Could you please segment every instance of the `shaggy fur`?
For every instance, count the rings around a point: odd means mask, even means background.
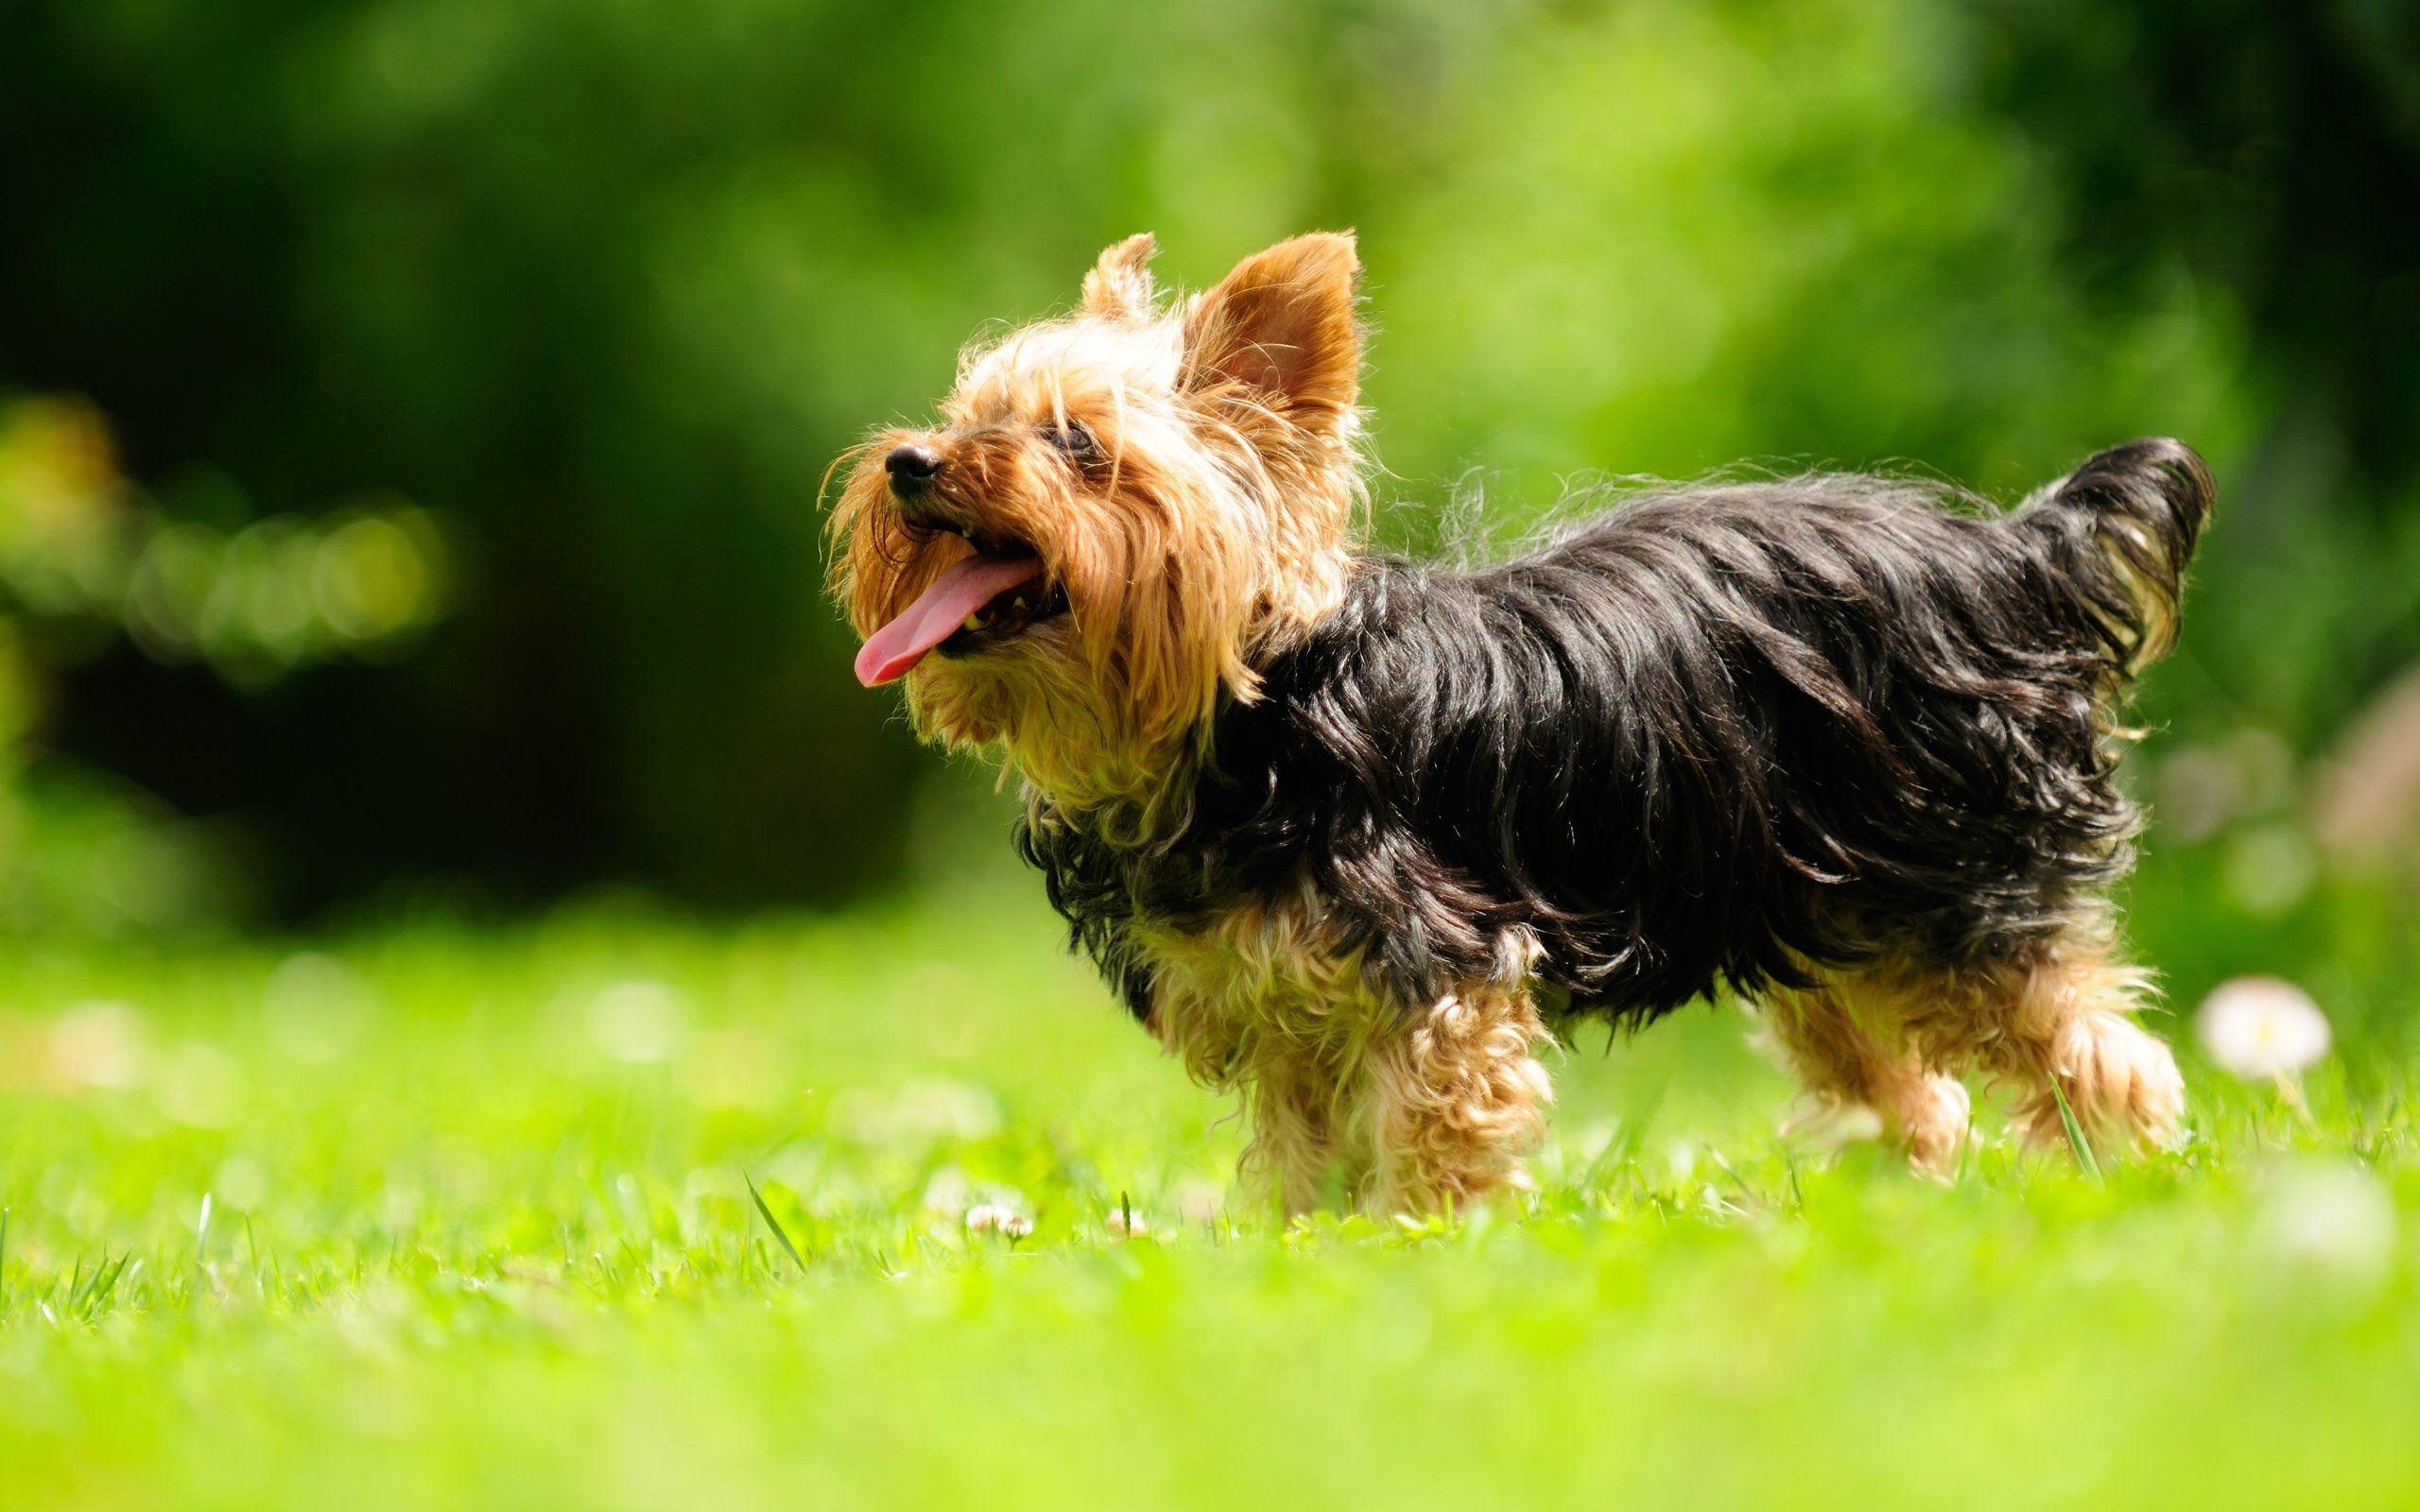
[[[2167,1049],[2132,1022],[2143,977],[2118,959],[2106,890],[2128,868],[2139,816],[2114,783],[2123,696],[2171,640],[2184,571],[2215,491],[2198,456],[2173,440],[2108,450],[2006,514],[1945,486],[1846,474],[1651,491],[1612,502],[1496,565],[1457,570],[1367,554],[1352,534],[1361,482],[1352,242],[1320,234],[1269,249],[1202,297],[1161,304],[1138,237],[1105,252],[1077,312],[970,352],[937,429],[885,432],[858,458],[836,516],[836,592],[869,636],[941,597],[969,560],[1031,580],[976,613],[907,672],[909,707],[929,737],[999,749],[1027,787],[1019,847],[1133,1013],[1201,1079],[1243,1092],[1255,1132],[1248,1166],[1296,1209],[1333,1195],[1382,1210],[1426,1210],[1516,1187],[1548,1092],[1538,1048],[1575,1019],[1639,1025],[1723,986],[1762,1006],[1772,1040],[1817,1098],[1875,1108],[1927,1172],[1953,1170],[1967,1128],[1966,1071],[2014,1086],[2033,1134],[2056,1136],[2060,1095],[2093,1126],[2172,1140],[2182,1093]]]

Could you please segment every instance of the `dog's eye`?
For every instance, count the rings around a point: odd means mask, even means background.
[[[1069,420],[1061,424],[1044,426],[1043,435],[1053,447],[1073,459],[1089,460],[1099,455],[1098,442],[1092,431],[1080,421]]]

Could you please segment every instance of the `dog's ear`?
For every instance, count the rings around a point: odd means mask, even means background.
[[[1316,232],[1287,240],[1243,260],[1220,283],[1197,300],[1185,318],[1188,376],[1195,387],[1237,383],[1279,403],[1273,407],[1305,429],[1332,432],[1340,426],[1357,400],[1360,336],[1355,321],[1355,300],[1360,266],[1351,233]]]
[[[1156,290],[1147,266],[1157,250],[1156,238],[1149,232],[1131,236],[1106,249],[1082,283],[1081,306],[1085,313],[1106,318],[1137,320],[1149,318]]]

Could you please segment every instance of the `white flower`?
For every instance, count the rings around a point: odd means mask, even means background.
[[[2198,1010],[2198,1036],[2214,1061],[2238,1076],[2255,1080],[2279,1079],[2309,1067],[2327,1053],[2331,1038],[2328,1022],[2317,1004],[2299,987],[2276,977],[2253,976],[2231,979],[2212,991]]]
[[[1115,1238],[1141,1238],[1150,1236],[1150,1226],[1143,1215],[1122,1207],[1110,1212],[1105,1222],[1108,1234]]]
[[[972,1233],[995,1233],[1013,1241],[1022,1239],[1031,1234],[1032,1221],[1003,1205],[987,1203],[969,1208],[964,1216],[965,1227]]]

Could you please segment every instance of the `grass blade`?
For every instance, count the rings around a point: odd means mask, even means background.
[[[1616,1171],[1635,1160],[1643,1148],[1647,1134],[1668,1090],[1668,1080],[1660,1080],[1653,1084],[1632,1109],[1619,1118],[1613,1135],[1579,1177],[1578,1187],[1582,1193],[1601,1194]]]
[[[743,1171],[743,1179],[758,1212],[768,1226],[785,1252],[788,1255],[804,1277],[811,1274],[800,1252],[783,1227],[771,1212],[751,1177]]]
[[[1709,1159],[1749,1202],[1750,1208],[1742,1211],[1752,1215],[1769,1211],[1771,1206],[1762,1194],[1750,1185],[1719,1152],[1709,1149]]]
[[[207,1261],[207,1244],[214,1209],[213,1194],[206,1191],[200,1202],[197,1222],[194,1249],[187,1283],[186,1298],[188,1305],[195,1305],[208,1293],[210,1280]]]
[[[2066,1137],[2083,1170],[2088,1177],[2097,1180],[2100,1178],[2100,1171],[2093,1150],[2057,1077],[2049,1077],[2050,1086]]]

